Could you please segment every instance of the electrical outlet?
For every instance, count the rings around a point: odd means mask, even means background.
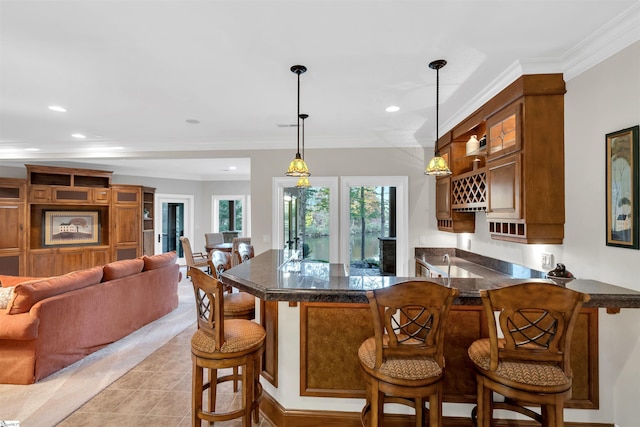
[[[552,268],[554,263],[553,260],[553,254],[549,253],[542,253],[541,258],[542,269],[548,269]]]

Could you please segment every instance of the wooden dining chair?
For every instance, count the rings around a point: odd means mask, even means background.
[[[235,266],[241,263],[242,261],[238,252],[238,248],[241,243],[251,244],[251,238],[249,237],[237,237],[233,239],[232,244],[232,248],[231,252],[232,256],[231,263],[232,261],[232,266]]]
[[[469,347],[468,354],[475,367],[477,383],[477,427],[491,427],[493,409],[507,409],[527,416],[539,422],[545,427],[562,427],[564,423],[563,413],[565,401],[571,397],[572,373],[570,365],[570,356],[572,333],[582,305],[590,299],[589,295],[574,291],[559,285],[547,283],[524,283],[503,288],[480,291],[488,324],[489,338],[478,339]],[[505,397],[504,402],[493,402],[492,391]],[[525,406],[541,406],[540,414]]]
[[[415,426],[425,426],[424,413],[429,412],[429,427],[442,426],[442,381],[445,369],[444,350],[444,336],[446,323],[452,302],[460,291],[430,281],[407,281],[389,287],[366,292],[372,314],[375,335],[364,341],[357,352],[366,384],[366,403],[361,414],[362,425],[378,426],[382,424],[385,403],[397,403],[407,405],[415,409]],[[429,403],[428,411],[426,407],[427,399]]]
[[[191,269],[196,268],[200,269],[202,268],[209,269],[208,257],[205,253],[199,252],[193,252],[191,244],[188,238],[184,236],[180,236],[180,240],[182,244],[183,250],[185,256],[185,260],[187,268],[186,273],[187,277],[191,277]]]

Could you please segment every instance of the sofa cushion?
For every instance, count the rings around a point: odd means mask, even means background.
[[[126,260],[120,260],[104,265],[103,270],[103,276],[102,281],[104,282],[136,274],[141,272],[144,266],[144,262],[140,259],[130,259]]]
[[[142,258],[144,262],[144,271],[155,269],[175,264],[177,260],[177,255],[175,251],[149,256],[143,256]]]
[[[0,275],[0,285],[3,287],[12,287],[20,283],[30,281],[39,280],[43,280],[47,277],[38,277],[20,276]]]
[[[72,272],[64,275],[27,283],[21,283],[15,286],[14,292],[15,296],[7,308],[8,314],[15,314],[28,312],[35,303],[46,298],[99,283],[103,274],[103,268],[99,266],[88,269]]]

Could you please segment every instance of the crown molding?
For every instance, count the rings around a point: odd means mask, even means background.
[[[568,51],[561,59],[565,82],[577,76],[636,42],[640,40],[640,0],[599,30]]]
[[[484,91],[478,93],[472,98],[456,113],[450,116],[448,120],[442,125],[443,129],[451,129],[461,122],[523,74],[563,73],[565,81],[572,79],[634,43],[640,40],[640,0],[626,10],[600,29],[558,58],[544,58],[519,60],[514,62],[502,73],[486,86]]]

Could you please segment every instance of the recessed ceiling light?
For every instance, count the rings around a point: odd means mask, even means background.
[[[78,133],[74,133],[73,135],[72,133],[72,137],[82,139],[86,138],[87,137],[83,134]]]
[[[55,105],[52,105],[48,107],[50,110],[58,112],[64,112],[68,111],[64,107]]]
[[[33,152],[38,151],[40,150],[37,148],[26,148],[25,151]]]
[[[190,124],[199,124],[200,122],[199,120],[193,119],[187,119],[186,122]]]
[[[393,105],[392,105],[386,108],[387,113],[388,112],[395,112],[399,111],[400,107]]]
[[[235,166],[231,166],[230,165],[229,170],[235,170],[238,168]]]

